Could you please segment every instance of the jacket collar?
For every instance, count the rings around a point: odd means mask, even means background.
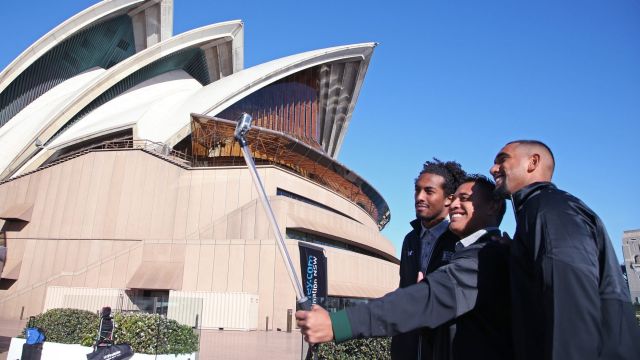
[[[411,221],[410,224],[412,227],[417,233],[419,236],[421,229],[421,222],[419,219],[415,219]]]
[[[514,193],[511,197],[514,206],[517,212],[529,198],[534,195],[545,189],[558,189],[553,183],[549,182],[536,182],[522,188]]]
[[[426,232],[430,233],[432,237],[438,238],[448,229],[449,223],[449,217],[447,216],[440,222],[434,226],[430,228],[426,228],[421,224],[420,234],[419,234],[421,239],[422,238]]]
[[[422,233],[423,229],[420,219],[415,219],[410,222],[411,227],[417,232],[418,237],[420,237]],[[445,221],[447,224],[440,234],[440,235],[445,232],[448,228],[448,224],[449,220],[448,215],[447,217],[441,221],[443,222],[438,223],[435,227],[442,226],[442,225]]]

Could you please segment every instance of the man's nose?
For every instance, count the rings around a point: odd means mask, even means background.
[[[450,199],[449,210],[450,211],[454,210],[455,209],[459,208],[460,204],[458,197],[452,197],[454,198]]]
[[[498,164],[495,164],[490,167],[489,171],[492,176],[496,176],[494,175],[499,171],[499,167]]]

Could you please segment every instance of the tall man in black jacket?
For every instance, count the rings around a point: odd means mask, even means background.
[[[454,250],[455,243],[460,239],[448,229],[449,222],[448,215],[448,196],[454,193],[460,181],[465,174],[459,163],[452,161],[443,162],[434,158],[432,162],[427,160],[414,184],[414,199],[416,218],[411,223],[412,230],[405,236],[402,247],[400,269],[400,289],[412,285],[439,267],[448,263]],[[429,354],[432,350],[433,342],[439,340],[433,338],[440,336],[431,329],[416,329],[416,330],[397,335],[392,338],[391,353],[393,360],[409,360],[422,359],[421,354]]]
[[[640,359],[640,332],[631,309],[629,292],[624,282],[618,262],[604,226],[599,217],[580,200],[566,192],[558,189],[551,182],[555,164],[552,152],[544,143],[532,140],[522,140],[509,143],[500,150],[490,171],[496,182],[497,190],[512,199],[516,215],[517,227],[511,247],[511,289],[512,293],[514,346],[516,359],[564,359]]]
[[[443,324],[456,324],[454,336],[434,343],[430,354],[422,354],[424,358],[443,360],[456,359],[486,359],[496,360],[512,358],[509,294],[508,247],[491,239],[500,234],[498,228],[505,211],[505,200],[494,195],[494,184],[483,176],[469,176],[459,186],[449,207],[451,220],[450,229],[462,238],[456,245],[456,251],[449,264],[435,270],[418,283],[405,288],[401,288],[382,297],[363,304],[330,314],[317,305],[310,312],[302,311],[296,312],[297,323],[305,337],[311,343],[326,342],[334,339],[339,342],[354,338],[388,336],[424,327],[450,332]]]

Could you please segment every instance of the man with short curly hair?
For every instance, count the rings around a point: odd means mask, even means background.
[[[434,157],[432,161],[426,161],[418,177],[414,183],[414,203],[416,215],[416,219],[411,222],[412,230],[405,236],[402,247],[400,269],[400,288],[404,288],[415,283],[439,267],[448,263],[454,251],[454,247],[459,238],[448,229],[449,222],[448,215],[449,196],[454,193],[465,173],[460,164],[454,161],[442,161]],[[448,332],[448,328],[441,331],[435,331],[431,329],[419,329],[406,333],[397,335],[392,338],[391,353],[393,359],[415,359],[417,354],[432,352],[434,337],[440,337],[439,332]]]

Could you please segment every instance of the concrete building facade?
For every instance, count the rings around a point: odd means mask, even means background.
[[[622,242],[622,247],[624,259],[624,266],[626,271],[632,302],[636,304],[640,304],[640,229],[624,231]]]

